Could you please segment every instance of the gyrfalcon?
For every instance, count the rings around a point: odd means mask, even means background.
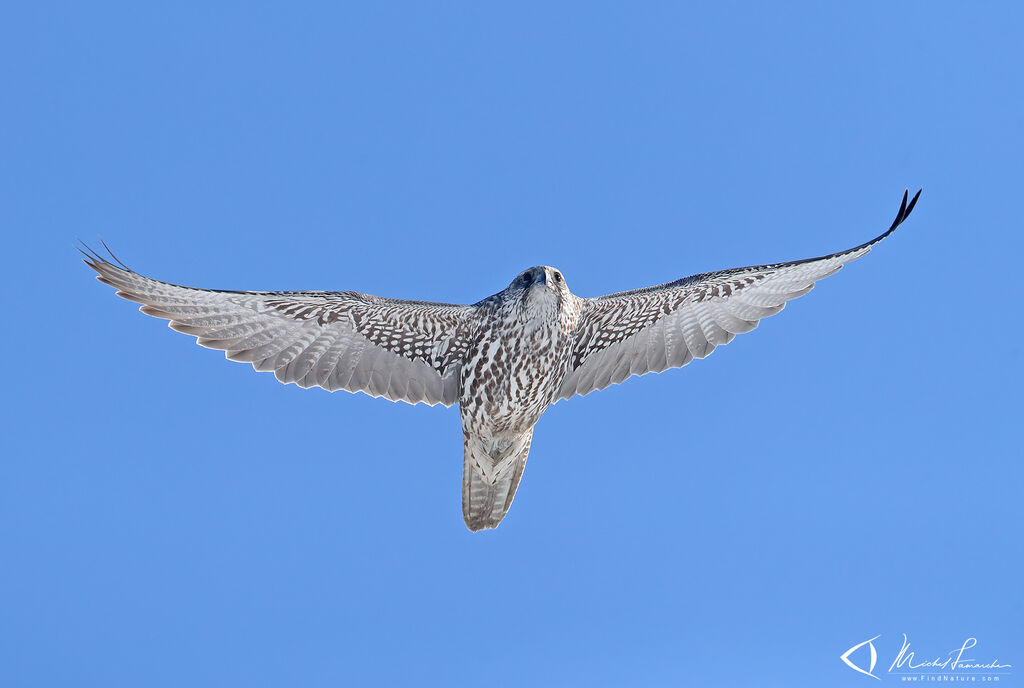
[[[111,255],[109,260],[92,251],[85,261],[120,297],[140,303],[142,313],[168,320],[170,328],[194,336],[201,346],[223,350],[229,360],[250,362],[257,371],[273,371],[280,383],[364,393],[394,401],[460,406],[464,443],[462,500],[464,521],[471,531],[497,527],[509,509],[524,470],[536,422],[552,403],[613,385],[635,375],[681,367],[756,327],[760,319],[781,311],[786,302],[807,292],[820,280],[867,253],[908,217],[921,193],[909,200],[906,191],[895,220],[885,233],[855,248],[817,258],[698,274],[660,285],[588,299],[572,295],[560,270],[540,265],[521,272],[505,289],[470,306],[390,299],[354,292],[255,292],[200,289],[162,282],[137,274]]]

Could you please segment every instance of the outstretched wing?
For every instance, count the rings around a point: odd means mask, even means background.
[[[560,388],[559,398],[564,399],[602,389],[632,376],[684,366],[695,358],[704,358],[718,346],[729,343],[735,335],[753,330],[760,319],[781,312],[786,302],[810,291],[815,282],[834,273],[844,265],[868,253],[872,247],[893,232],[910,214],[920,195],[920,191],[909,201],[906,191],[897,218],[885,233],[857,247],[827,256],[786,263],[747,267],[695,275],[661,285],[586,300],[575,334],[575,344],[569,371]]]
[[[140,303],[142,313],[169,320],[170,328],[196,337],[201,346],[224,350],[228,359],[251,363],[257,371],[273,371],[281,383],[295,383],[304,388],[318,386],[331,391],[342,389],[413,403],[452,405],[458,401],[460,372],[475,311],[472,306],[394,300],[353,292],[251,292],[208,290],[176,285],[151,279],[93,253],[84,261],[98,273],[98,280],[117,289],[118,296]]]

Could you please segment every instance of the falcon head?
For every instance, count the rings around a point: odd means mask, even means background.
[[[568,288],[560,271],[550,266],[537,266],[526,269],[518,275],[508,287],[508,291],[520,291],[524,297],[528,295],[538,295],[546,293],[558,297],[569,294]]]
[[[521,313],[527,319],[546,316],[550,317],[560,313],[572,296],[560,271],[550,266],[535,266],[525,270],[516,277],[506,290],[507,295],[521,304]]]

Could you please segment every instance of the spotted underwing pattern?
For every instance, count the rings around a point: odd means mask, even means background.
[[[523,271],[503,290],[470,306],[390,299],[349,291],[246,292],[202,289],[163,282],[140,275],[116,259],[85,251],[87,264],[122,297],[139,303],[143,313],[168,320],[170,328],[194,336],[200,345],[224,351],[228,359],[251,363],[256,370],[273,372],[279,381],[334,391],[340,389],[411,403],[459,405],[464,439],[463,516],[471,531],[496,527],[508,512],[525,468],[536,422],[552,403],[613,385],[633,376],[683,366],[757,326],[760,319],[779,312],[788,301],[809,291],[818,281],[865,254],[904,221],[914,207],[921,191],[910,200],[905,192],[898,216],[887,232],[853,249],[812,259],[703,273],[660,285],[588,299],[572,295],[560,270],[541,265]]]
[[[443,376],[451,366],[459,364],[466,356],[468,341],[461,312],[445,304],[385,299],[355,292],[320,293],[312,292],[296,292],[285,295],[271,294],[266,297],[266,305],[284,315],[300,321],[314,321],[322,327],[341,322],[379,348],[411,360],[421,361]]]

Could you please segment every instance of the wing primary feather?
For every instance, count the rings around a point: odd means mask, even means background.
[[[462,359],[458,356],[445,357],[440,365],[434,353],[445,343],[461,341],[476,324],[480,307],[450,304],[390,299],[354,292],[318,292],[302,291],[268,292],[203,289],[159,281],[134,272],[101,240],[108,257],[82,242],[76,248],[99,281],[114,288],[118,296],[139,304],[142,313],[167,320],[171,328],[194,337],[200,346],[223,350],[229,360],[248,362],[258,371],[272,371],[281,382],[367,393],[397,401],[450,405],[457,402]],[[359,311],[360,322],[353,321],[352,312]],[[408,344],[415,341],[415,356]]]
[[[104,240],[100,239],[100,241],[103,246],[107,251],[111,258],[121,267],[126,270],[130,270],[114,253],[105,242]]]
[[[620,365],[623,349],[633,345],[645,354],[632,362],[629,371],[633,375],[685,365],[695,358],[704,358],[717,347],[731,341],[736,334],[753,330],[760,319],[781,311],[787,302],[810,291],[816,282],[836,272],[844,265],[863,256],[904,222],[915,208],[922,192],[919,188],[912,198],[905,188],[897,214],[887,231],[855,247],[827,255],[794,261],[745,267],[692,275],[673,282],[587,299],[577,330],[571,361],[572,368],[559,391],[560,398],[565,398],[605,387],[623,377]],[[639,360],[645,357],[646,366],[639,365]]]

